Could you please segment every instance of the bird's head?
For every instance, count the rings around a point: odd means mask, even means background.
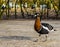
[[[40,14],[39,13],[35,13],[35,15],[34,15],[36,19],[40,19]]]
[[[37,17],[41,14],[37,13],[34,13],[36,14],[33,16]]]

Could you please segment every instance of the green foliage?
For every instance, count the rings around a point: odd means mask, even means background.
[[[60,0],[16,0],[17,1],[15,5],[15,14],[16,14],[16,4],[20,5],[21,11],[22,11],[22,4],[24,4],[25,2],[27,2],[28,7],[31,7],[33,4],[37,4],[38,7],[40,7],[40,5],[46,4],[48,9],[50,9],[51,8],[51,2],[53,4],[53,7],[56,11],[58,9],[60,10]],[[4,2],[3,0],[0,1],[0,17],[1,17],[1,7],[3,3],[6,4],[6,8],[8,10],[8,13],[7,13],[9,18],[9,9],[11,8],[9,7],[9,2],[10,0],[5,0]],[[57,9],[55,8],[56,5]],[[13,2],[15,2],[15,0]],[[6,2],[5,2],[6,1]],[[7,1],[8,1],[8,2]]]

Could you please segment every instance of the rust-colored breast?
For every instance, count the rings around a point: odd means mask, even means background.
[[[34,28],[36,31],[39,31],[41,27],[41,24],[40,17],[37,17],[35,21]]]

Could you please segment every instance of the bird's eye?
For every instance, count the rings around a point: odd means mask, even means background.
[[[38,13],[37,15],[39,15]]]
[[[33,15],[36,17],[38,15]]]

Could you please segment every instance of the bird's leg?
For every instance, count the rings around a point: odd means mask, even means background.
[[[41,35],[42,34],[39,34],[39,38]]]
[[[41,34],[40,33],[38,38],[33,41],[36,42],[40,39]]]
[[[42,40],[42,42],[46,42],[47,40],[48,35],[46,34]]]
[[[35,43],[36,42],[40,39],[41,34],[38,35],[40,36],[36,39]]]
[[[47,35],[45,36],[46,38],[45,42],[46,40],[47,42]]]
[[[47,41],[48,34],[46,34],[46,36],[44,37],[46,37],[45,41]]]

